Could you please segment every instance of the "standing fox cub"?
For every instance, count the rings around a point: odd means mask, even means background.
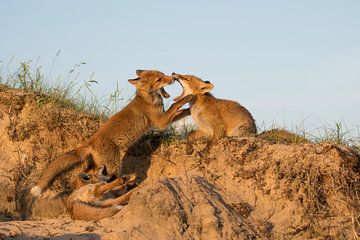
[[[168,98],[169,94],[164,89],[165,86],[173,83],[173,78],[159,71],[151,70],[137,70],[136,73],[138,77],[134,79],[130,79],[129,82],[136,87],[136,96],[127,106],[113,116],[101,126],[99,130],[86,142],[82,145],[74,150],[64,154],[54,160],[46,169],[36,185],[31,190],[32,196],[39,196],[47,187],[54,178],[61,173],[70,169],[76,165],[83,164],[87,164],[87,171],[96,169],[98,166],[103,164],[109,167],[111,173],[115,173],[119,165],[121,158],[121,151],[124,151],[144,134],[154,127],[163,129],[173,121],[175,121],[189,113],[180,109],[184,104],[190,101],[191,96],[186,97],[175,103],[165,112],[162,97]]]
[[[188,142],[186,150],[187,154],[192,154],[193,150],[192,144],[196,139],[203,138],[210,140],[207,145],[204,151],[206,152],[210,148],[212,143],[218,139],[225,136],[248,136],[255,135],[257,131],[254,119],[248,110],[235,101],[220,99],[218,99],[209,93],[214,87],[210,82],[204,81],[197,77],[192,75],[184,75],[173,73],[172,76],[179,82],[183,89],[183,93],[174,99],[175,102],[180,102],[189,95],[193,95],[193,98],[190,103],[190,109],[191,115],[198,128],[190,132],[188,136]]]
[[[82,220],[90,220],[97,221],[103,218],[112,216],[121,210],[123,206],[128,202],[133,191],[136,186],[135,180],[137,176],[133,175],[127,175],[117,178],[110,183],[102,182],[91,183],[92,175],[83,172],[79,174],[77,181],[77,188],[69,197],[66,202],[66,205],[69,213],[73,219]],[[96,178],[101,180],[101,176]]]

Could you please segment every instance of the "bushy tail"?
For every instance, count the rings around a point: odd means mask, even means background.
[[[121,210],[123,206],[117,206],[101,207],[93,206],[83,202],[78,201],[73,204],[73,206],[71,206],[70,213],[73,219],[80,220],[87,220],[98,221],[102,219],[107,217],[111,217]]]
[[[56,176],[63,172],[67,171],[74,167],[74,166],[83,162],[85,161],[78,155],[77,150],[73,150],[64,154],[57,158],[52,162],[50,164],[45,170],[43,174],[40,178],[36,186],[33,187],[30,191],[32,195],[36,197],[40,195],[48,186],[53,180]]]

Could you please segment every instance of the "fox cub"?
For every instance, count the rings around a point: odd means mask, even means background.
[[[203,152],[205,152],[209,150],[213,142],[222,137],[227,136],[250,136],[255,135],[257,131],[254,119],[249,111],[238,103],[234,101],[215,98],[210,92],[214,86],[208,81],[204,81],[197,77],[192,75],[184,75],[173,73],[173,78],[179,82],[183,89],[182,94],[174,99],[175,103],[180,101],[188,96],[193,95],[193,97],[190,103],[190,109],[191,115],[197,126],[197,129],[190,132],[188,136],[188,142],[186,150],[187,154],[192,154],[193,150],[192,143],[197,139],[204,138],[209,140],[207,145]]]
[[[135,97],[129,104],[103,124],[100,128],[89,140],[79,147],[74,150],[64,154],[55,159],[45,170],[35,186],[31,190],[32,196],[39,196],[47,187],[54,178],[61,173],[67,171],[77,165],[83,164],[87,165],[86,172],[96,169],[98,165],[106,164],[112,173],[116,173],[120,165],[121,157],[122,153],[126,151],[129,146],[154,127],[163,129],[172,122],[186,115],[186,111],[180,110],[183,105],[191,100],[191,96],[186,97],[177,102],[172,104],[168,110],[164,112],[163,97],[168,98],[169,94],[164,89],[165,86],[173,83],[173,78],[159,71],[151,70],[137,70],[136,73],[138,77],[134,79],[130,79],[129,83],[136,87],[136,93]]]
[[[99,177],[94,178],[94,176],[84,172],[79,174],[77,181],[77,189],[67,198],[66,205],[69,213],[73,219],[82,220],[90,220],[97,221],[103,218],[110,217],[120,211],[127,202],[128,202],[133,191],[136,186],[136,175],[125,175],[114,180],[109,183],[106,182],[108,176],[103,175]],[[96,183],[92,183],[94,179]]]

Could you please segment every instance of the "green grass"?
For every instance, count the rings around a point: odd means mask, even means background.
[[[30,60],[25,62],[20,62],[18,67],[14,72],[10,72],[7,70],[8,66],[4,64],[0,65],[0,84],[4,87],[19,89],[29,92],[34,92],[37,96],[36,100],[40,105],[51,102],[58,105],[59,107],[70,108],[77,111],[86,112],[96,117],[108,118],[110,115],[119,110],[120,106],[119,102],[124,99],[120,95],[121,92],[118,85],[118,83],[113,93],[108,96],[106,101],[100,99],[94,94],[93,89],[98,83],[94,78],[94,73],[88,79],[80,81],[79,78],[79,70],[81,66],[86,64],[85,62],[77,63],[73,67],[64,77],[60,76],[56,78],[56,81],[52,81],[43,74],[41,66],[38,66],[37,61]]]

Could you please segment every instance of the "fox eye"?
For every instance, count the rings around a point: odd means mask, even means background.
[[[84,182],[89,182],[90,181],[90,177],[87,173],[83,172],[79,174],[80,179]]]
[[[156,82],[160,82],[162,78],[161,76],[159,79],[158,78]]]

